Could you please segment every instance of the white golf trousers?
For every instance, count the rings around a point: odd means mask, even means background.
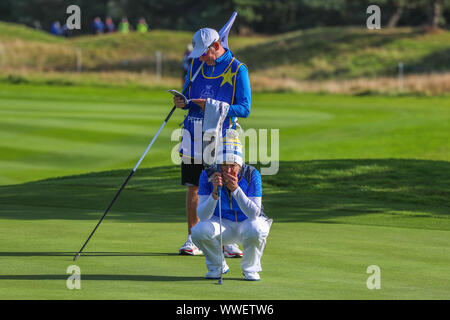
[[[266,218],[258,217],[252,220],[248,219],[241,222],[236,222],[226,219],[222,219],[222,237],[223,245],[237,243],[243,246],[244,252],[241,263],[242,272],[258,272],[262,270],[260,261],[262,256],[268,235],[270,230],[271,222],[267,221]],[[214,271],[225,265],[225,261],[221,247],[219,252],[220,240],[220,231],[219,218],[213,215],[211,219],[198,222],[192,229],[192,239],[196,246],[203,251],[206,259],[206,266],[209,271]]]

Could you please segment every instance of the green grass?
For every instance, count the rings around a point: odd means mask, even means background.
[[[127,88],[53,87],[23,85],[0,85],[0,298],[21,299],[449,299],[450,230],[449,97],[364,97],[300,94],[253,94],[251,118],[240,121],[244,128],[280,128],[280,168],[277,175],[263,177],[263,205],[274,221],[262,262],[262,282],[248,283],[243,281],[238,260],[228,260],[231,270],[225,278],[223,287],[203,279],[206,269],[203,257],[180,257],[175,254],[187,235],[184,209],[185,189],[179,185],[179,168],[171,163],[169,152],[177,143],[170,141],[170,134],[183,119],[183,112],[177,111],[89,244],[84,255],[76,263],[81,269],[81,290],[66,289],[67,267],[73,264],[72,255],[79,249],[170,109],[170,97],[166,92]],[[381,269],[381,290],[367,290],[368,265],[378,265]]]
[[[53,87],[22,85],[2,85],[0,89],[0,135],[1,166],[5,169],[0,176],[0,184],[12,184],[55,176],[133,167],[170,109],[171,96],[163,91],[128,88]],[[240,121],[244,129],[251,128],[280,129],[280,160],[338,159],[349,158],[407,158],[449,160],[449,97],[361,97],[303,94],[254,94],[253,99],[253,109],[250,118]],[[183,121],[184,112],[176,112],[152,149],[151,155],[143,161],[143,166],[157,166],[171,164],[169,151],[177,144],[170,141],[171,132]]]
[[[448,44],[450,40],[450,32],[446,31],[436,34],[428,34],[417,28],[408,28],[388,29],[373,31],[362,28],[317,28],[301,31],[297,31],[274,37],[263,43],[248,46],[238,51],[238,56],[247,63],[250,69],[269,77],[280,77],[301,80],[349,79],[363,77],[396,76],[398,72],[398,63],[403,61],[405,74],[416,73],[423,73],[448,71],[450,67],[450,53]]]
[[[7,41],[16,40],[18,39],[26,41],[32,41],[48,43],[63,43],[65,39],[64,38],[52,36],[50,33],[43,31],[36,30],[21,24],[0,21],[0,40]]]
[[[45,71],[76,71],[76,48],[82,49],[83,71],[146,71],[155,72],[155,52],[160,51],[163,55],[163,71],[165,76],[180,77],[180,71],[183,54],[186,49],[186,45],[192,41],[192,33],[183,31],[151,30],[144,34],[134,32],[129,34],[114,33],[95,36],[90,35],[71,38],[56,37],[41,31],[37,31],[21,25],[0,22],[0,43],[4,46],[5,56],[0,55],[0,63],[13,70],[16,68],[21,69],[25,67],[30,70]],[[235,36],[229,41],[235,50],[249,45],[253,45],[265,41],[265,37],[244,37]]]
[[[420,28],[383,29],[374,31],[355,27],[337,27],[302,30],[273,36],[240,37],[233,34],[230,38],[230,46],[237,57],[247,64],[252,75],[300,80],[350,79],[363,77],[396,76],[399,62],[404,62],[405,74],[440,72],[448,72],[450,68],[450,54],[449,49],[450,31],[443,30],[438,33],[426,33]],[[163,55],[163,72],[166,76],[179,77],[182,56],[187,43],[191,42],[192,32],[153,30],[145,34],[134,33],[128,34],[107,34],[99,36],[85,36],[68,39],[57,38],[25,27],[6,23],[0,23],[0,41],[4,43],[6,52],[4,64],[12,69],[25,66],[31,70],[41,70],[72,71],[76,70],[75,57],[75,48],[81,48],[83,55],[83,71],[116,70],[155,72],[155,51],[161,51]]]

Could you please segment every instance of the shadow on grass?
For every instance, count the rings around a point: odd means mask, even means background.
[[[377,214],[400,215],[413,219],[426,217],[441,218],[449,218],[450,208],[450,163],[443,161],[415,160],[403,159],[376,159],[362,160],[343,159],[345,160],[321,160],[280,163],[280,170],[278,175],[264,177],[264,195],[263,202],[269,214],[277,211],[276,221],[288,222],[303,221],[310,221],[328,223],[335,218],[350,217]]]
[[[81,274],[81,280],[114,281],[148,281],[163,282],[170,281],[168,282],[181,281],[192,281],[207,280],[203,277],[174,276],[154,275],[146,275],[108,274]],[[0,275],[0,280],[62,280],[66,281],[69,275],[65,274],[30,274],[28,275]],[[237,278],[225,278],[225,280],[241,280],[243,279]],[[218,281],[216,280],[209,280],[212,281]]]
[[[135,257],[168,256],[177,256],[180,254],[174,253],[162,253],[140,252],[83,252],[82,256],[83,258],[88,257]],[[38,256],[43,257],[47,256],[52,257],[58,256],[56,257],[73,257],[77,252],[0,252],[0,257],[33,257]]]
[[[430,53],[418,61],[414,63],[406,64],[405,67],[405,73],[423,73],[444,72],[448,72],[450,69],[450,49],[447,48],[440,51]]]
[[[278,174],[273,176],[263,176],[263,201],[267,214],[277,222],[309,222],[336,223],[336,218],[362,216],[369,216],[378,213],[404,216],[413,219],[426,217],[441,218],[449,218],[450,206],[450,163],[443,161],[397,159],[345,159],[341,160],[323,160],[280,162]],[[18,185],[0,186],[0,218],[34,220],[32,219],[98,220],[128,174],[128,169],[50,179]],[[122,193],[106,219],[133,222],[185,222],[185,187],[180,186],[179,169],[174,166],[139,170]]]

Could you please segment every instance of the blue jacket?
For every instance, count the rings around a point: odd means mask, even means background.
[[[235,58],[230,50],[226,50],[224,54],[216,60],[216,65],[210,66],[204,64],[202,69],[188,91],[186,92],[186,88],[189,82],[201,64],[198,58],[192,60],[186,80],[183,91],[189,99],[202,98],[211,98],[220,101],[227,102],[230,106],[229,111],[223,125],[223,136],[226,129],[236,129],[237,117],[248,117],[251,106],[251,91],[248,71],[245,65]],[[183,122],[184,127],[194,138],[194,124],[201,125],[204,115],[204,111],[199,106],[192,102],[190,102],[185,109],[189,110]],[[190,152],[180,148],[180,154],[185,156],[192,157],[194,148],[192,138],[192,146]]]
[[[262,183],[261,176],[258,170],[249,165],[243,164],[243,165],[238,175],[238,184],[239,186],[247,197],[262,197]],[[247,217],[242,211],[228,189],[223,185],[221,192],[221,203],[222,217],[226,219],[238,222],[245,220]],[[213,183],[208,181],[209,177],[215,173],[217,169],[213,166],[205,170],[201,174],[199,184],[198,195],[210,195],[213,190]],[[219,217],[219,206],[217,205],[214,211],[214,215]],[[262,206],[260,216],[265,216],[263,207]]]

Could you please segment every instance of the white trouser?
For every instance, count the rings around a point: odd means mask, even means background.
[[[267,218],[258,217],[252,220],[248,219],[241,222],[236,222],[226,219],[222,219],[222,240],[224,245],[228,244],[239,243],[243,246],[244,252],[241,263],[242,271],[247,272],[258,272],[262,270],[260,262],[269,232],[271,224],[271,220],[267,221]],[[198,222],[192,229],[192,240],[204,253],[206,260],[207,269],[210,271],[218,270],[222,265],[225,266],[225,261],[221,247],[219,252],[220,240],[220,231],[219,218],[214,215],[211,219]]]

